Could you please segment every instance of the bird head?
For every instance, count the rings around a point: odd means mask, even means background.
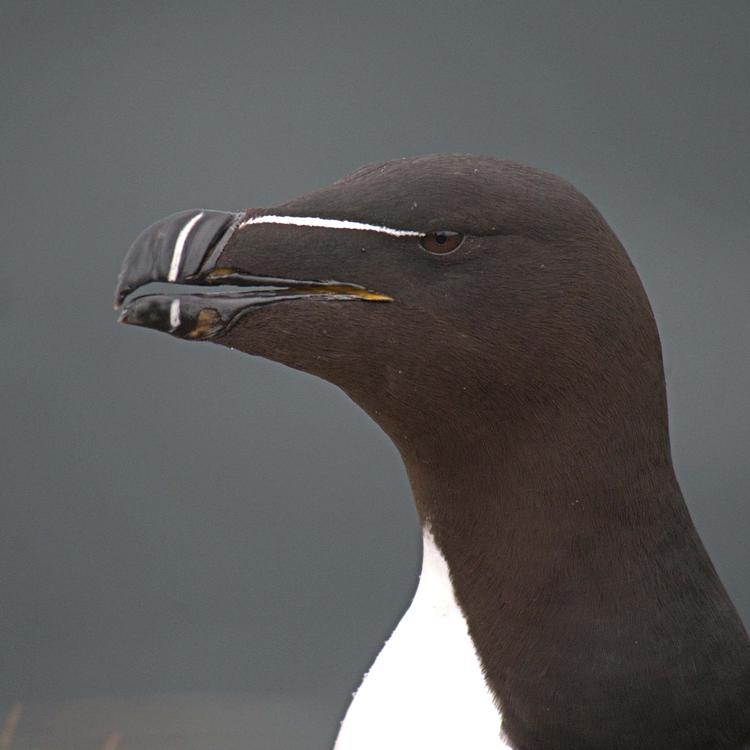
[[[606,383],[620,388],[656,350],[659,372],[658,339],[643,288],[620,243],[592,204],[569,183],[551,174],[509,161],[475,156],[441,155],[391,161],[366,166],[329,186],[273,207],[235,212],[193,210],[175,214],[149,227],[136,239],[123,264],[115,297],[123,322],[153,328],[187,340],[207,340],[282,363],[323,378],[341,387],[370,413],[396,441],[406,433],[432,433],[438,424],[451,424],[451,413],[494,411],[501,415],[576,393],[585,398]],[[194,285],[194,289],[143,294],[151,281]]]

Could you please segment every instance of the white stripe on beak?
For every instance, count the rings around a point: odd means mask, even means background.
[[[175,298],[171,303],[169,312],[170,328],[170,333],[175,331],[179,326],[181,321],[180,308],[180,298]]]
[[[181,229],[176,240],[174,248],[167,280],[171,282],[176,281],[179,273],[180,265],[186,241],[190,232],[195,225],[203,216],[205,212],[199,212],[188,221]]]

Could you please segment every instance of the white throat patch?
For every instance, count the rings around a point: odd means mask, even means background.
[[[456,601],[447,564],[429,531],[425,530],[423,541],[423,563],[418,588],[410,606],[367,674],[347,712],[335,745],[335,750],[410,750],[420,748],[427,750],[512,750],[501,738],[501,717],[482,673],[481,666],[462,611]]]
[[[343,229],[375,232],[396,237],[418,237],[423,236],[424,232],[391,228],[384,226],[346,220],[311,217],[286,216],[282,215],[266,215],[253,217],[244,221],[239,225],[238,229],[255,224],[281,224],[305,227],[314,227],[334,229]]]

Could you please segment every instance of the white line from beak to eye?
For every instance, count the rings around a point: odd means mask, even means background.
[[[170,332],[174,332],[179,326],[181,321],[180,308],[180,298],[175,298],[171,303],[169,312],[170,328]]]
[[[249,225],[266,223],[291,225],[305,227],[313,227],[337,229],[345,229],[376,232],[396,237],[419,237],[424,236],[425,232],[399,229],[359,222],[346,220],[308,217],[275,215],[254,216],[241,223],[238,228],[243,228]]]
[[[205,212],[200,212],[187,221],[179,233],[175,243],[167,280],[173,283],[177,279],[179,272],[181,260],[187,238],[190,232],[195,225],[203,216]]]

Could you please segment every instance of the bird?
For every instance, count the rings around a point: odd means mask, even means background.
[[[338,386],[376,422],[394,443],[404,462],[423,533],[423,564],[414,599],[355,694],[336,739],[335,750],[448,750],[739,750],[750,747],[750,640],[691,520],[672,464],[661,340],[649,300],[627,252],[596,207],[568,181],[545,171],[491,156],[443,154],[391,160],[368,165],[329,185],[272,207],[235,211],[189,210],[164,218],[141,232],[125,256],[114,297],[123,323],[158,330],[184,340],[209,341],[315,375]]]

